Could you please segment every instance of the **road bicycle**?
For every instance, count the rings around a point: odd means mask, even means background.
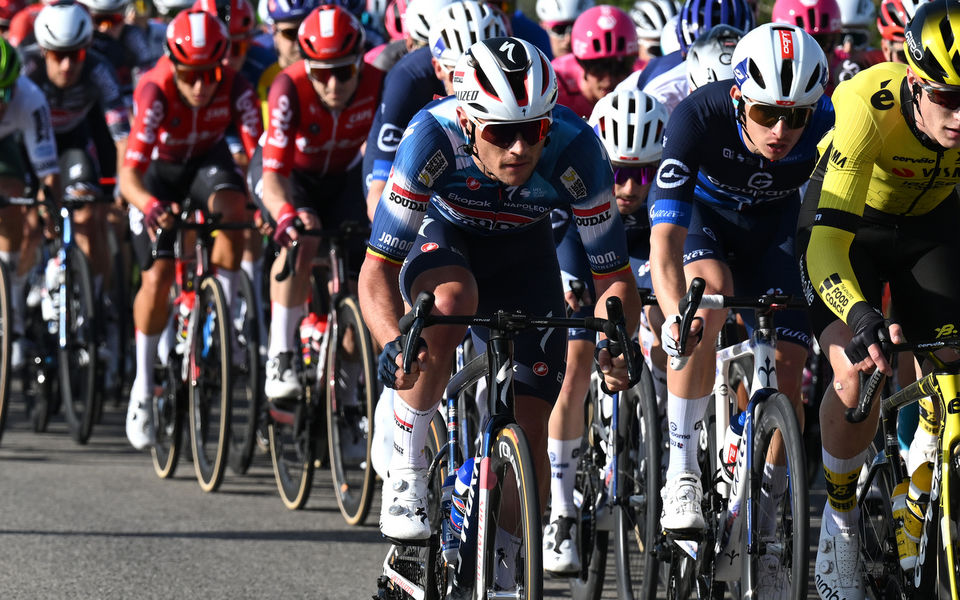
[[[960,339],[955,337],[915,343],[883,344],[888,357],[899,352],[914,352],[932,365],[932,371],[914,383],[880,399],[881,447],[867,462],[867,476],[858,488],[857,501],[861,514],[859,526],[861,558],[864,564],[864,586],[875,597],[893,599],[926,598],[960,598],[960,557],[957,552],[960,527],[960,361],[945,362],[933,353],[945,347],[960,351]],[[901,409],[927,396],[932,399],[936,417],[940,425],[930,495],[923,522],[916,567],[908,571],[901,569],[898,554],[897,529],[902,526],[902,520],[894,518],[891,501],[894,487],[909,477],[902,459],[897,434],[897,416]],[[847,410],[846,417],[850,423],[861,423],[872,413],[883,378],[877,370],[865,384],[857,407]]]
[[[215,491],[222,482],[230,448],[231,412],[235,390],[239,386],[250,387],[258,357],[258,348],[248,339],[234,338],[233,321],[226,297],[211,267],[209,254],[214,232],[250,228],[248,223],[221,223],[219,215],[211,214],[201,203],[191,203],[178,215],[175,228],[159,229],[152,250],[154,259],[174,259],[176,276],[171,292],[173,308],[154,367],[154,380],[158,385],[152,399],[157,440],[151,450],[155,470],[160,478],[172,478],[177,465],[183,439],[183,429],[189,425],[190,444],[196,476],[201,489],[206,492]],[[247,362],[248,368],[234,368],[234,362]],[[157,249],[173,246],[172,256]],[[192,237],[193,253],[187,251]],[[244,293],[242,284],[238,296]]]
[[[312,485],[314,468],[322,455],[325,441],[337,504],[347,524],[356,525],[363,523],[369,512],[373,497],[374,471],[370,458],[375,404],[379,396],[374,349],[354,292],[348,289],[346,243],[352,239],[369,237],[369,227],[346,221],[337,229],[305,230],[299,222],[297,228],[300,235],[319,237],[328,243],[328,260],[319,265],[313,276],[313,296],[308,317],[317,334],[303,335],[309,347],[301,349],[302,364],[298,374],[304,396],[291,401],[275,400],[269,403],[268,433],[270,450],[277,486],[284,504],[291,509],[301,509],[308,499]],[[295,240],[288,249],[285,266],[276,277],[280,282],[293,273],[300,246]]]
[[[702,506],[707,529],[699,535],[664,533],[656,554],[665,564],[662,574],[668,598],[685,598],[695,593],[699,598],[722,598],[728,584],[735,596],[754,597],[761,576],[777,578],[791,599],[805,598],[808,590],[808,493],[803,442],[795,411],[789,399],[778,391],[775,358],[776,335],[772,317],[777,310],[806,307],[804,303],[785,295],[765,294],[756,299],[703,294],[704,280],[696,278],[680,304],[682,348],[697,309],[754,309],[757,327],[746,341],[731,344],[723,335],[718,339],[712,415],[709,410],[699,431],[704,493]],[[772,483],[765,473],[766,462],[785,463],[785,489],[780,499],[762,497]],[[732,372],[738,369],[751,375],[748,380],[749,401],[742,414],[730,383]],[[733,448],[722,448],[732,419],[743,419],[743,433]]]
[[[489,335],[485,351],[452,376],[443,394],[446,408],[446,443],[427,452],[433,455],[427,474],[429,484],[428,513],[433,531],[424,542],[394,542],[384,561],[376,598],[396,600],[411,598],[431,600],[439,598],[511,598],[540,599],[543,593],[540,505],[532,454],[524,433],[514,418],[513,369],[513,338],[528,329],[580,327],[604,332],[611,341],[611,352],[617,356],[625,347],[631,380],[639,376],[627,335],[619,298],[609,299],[607,306],[609,319],[536,317],[500,311],[489,317],[431,315],[434,296],[424,291],[400,322],[405,372],[409,372],[422,327],[445,324],[487,328]],[[466,497],[459,545],[446,524],[451,518],[452,502],[443,501],[442,488],[448,474],[456,473],[464,464],[459,437],[458,397],[482,378],[486,379],[486,400],[491,416],[481,425],[482,437],[478,455],[474,458],[469,490]],[[521,543],[514,557],[496,546],[496,533],[501,528],[512,530]],[[430,428],[436,445],[440,442],[436,414]],[[516,523],[507,521],[511,512]],[[454,553],[451,544],[460,548]]]

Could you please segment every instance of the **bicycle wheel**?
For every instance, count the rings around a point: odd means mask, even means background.
[[[238,285],[237,296],[231,309],[233,326],[243,358],[243,365],[234,365],[233,390],[230,423],[230,437],[229,466],[234,473],[243,474],[247,472],[251,463],[256,442],[256,432],[263,388],[263,380],[261,376],[259,354],[259,329],[253,288],[245,272],[241,271],[237,277]]]
[[[61,315],[60,345],[58,355],[61,394],[67,422],[72,435],[77,443],[85,444],[90,437],[93,424],[98,412],[97,404],[99,395],[96,389],[97,375],[96,340],[94,325],[95,308],[93,300],[91,279],[87,259],[77,246],[70,246],[67,251],[64,288],[66,296],[59,298]]]
[[[625,600],[641,599],[646,600],[655,598],[658,580],[658,563],[654,550],[659,537],[661,460],[660,428],[653,382],[648,369],[644,368],[639,385],[621,396],[619,436],[626,444],[619,454],[620,494],[625,501],[616,511],[614,550],[618,577],[618,596]]]
[[[747,560],[742,561],[744,571],[742,581],[744,586],[756,586],[762,572],[778,578],[788,592],[787,597],[797,600],[806,598],[808,591],[808,534],[809,528],[808,495],[803,443],[792,404],[784,394],[773,393],[760,406],[758,421],[754,424],[752,446],[752,470],[748,475],[747,502],[751,503],[754,517],[751,530],[745,530],[745,536],[756,543],[756,552],[745,554]],[[774,504],[761,497],[766,459],[777,432],[782,440],[782,455],[785,459],[785,493]]]
[[[196,475],[201,488],[205,492],[215,491],[222,482],[229,448],[230,416],[232,397],[232,385],[231,344],[232,326],[222,288],[214,277],[208,275],[202,279],[197,294],[193,315],[191,346],[189,358],[191,366],[189,389],[189,401],[190,433]]]
[[[485,523],[480,523],[478,531],[485,535],[486,569],[483,575],[487,593],[498,591],[516,594],[516,598],[537,599],[543,596],[542,532],[538,491],[531,452],[525,436],[519,425],[509,424],[498,431],[491,446],[490,468],[494,477],[494,484],[489,493],[489,509]],[[501,527],[519,540],[519,547],[515,549],[497,549],[497,532]]]
[[[951,593],[951,576],[955,578],[960,577],[957,562],[957,525],[960,514],[960,499],[958,499],[960,480],[957,475],[960,471],[960,446],[955,446],[949,451],[950,461],[939,466],[939,479],[935,472],[928,506],[923,524],[923,531],[918,547],[917,565],[914,573],[915,597],[928,599],[941,598],[955,598],[960,596]],[[953,565],[948,557],[945,545],[949,541],[952,545]],[[945,539],[944,531],[947,527],[951,528],[950,539]],[[941,501],[948,503],[945,507],[940,505]],[[944,507],[950,513],[945,514]]]
[[[570,579],[571,597],[577,600],[598,600],[602,593],[605,576],[609,541],[609,531],[601,530],[598,526],[598,502],[605,497],[602,477],[606,460],[604,453],[600,448],[588,443],[589,435],[582,441],[576,475],[575,488],[575,495],[581,498],[578,518],[578,551],[581,558],[581,569],[578,575]],[[587,401],[589,420],[586,431],[591,432],[594,422],[599,426],[594,401]],[[599,439],[594,438],[594,443],[599,443]]]
[[[301,509],[306,503],[311,492],[315,465],[315,456],[318,450],[320,401],[322,402],[321,388],[311,377],[307,377],[303,398],[284,403],[274,402],[268,403],[268,430],[271,458],[275,478],[281,498],[287,508],[291,510]]]
[[[879,463],[874,460],[877,455],[876,445],[872,444],[868,450],[868,477],[863,488],[858,491],[858,505],[861,513],[858,528],[860,539],[860,552],[863,563],[864,582],[867,589],[872,590],[874,597],[891,598],[903,598],[903,586],[896,539],[896,526],[892,517],[891,497],[895,486],[893,472],[884,458]]]
[[[12,320],[12,310],[10,284],[11,280],[7,265],[0,260],[0,439],[4,429],[9,401],[11,372]]]
[[[330,325],[326,362],[326,419],[330,466],[336,500],[345,521],[350,525],[362,524],[370,510],[373,494],[374,471],[370,457],[374,407],[379,394],[376,377],[376,365],[371,340],[354,297],[347,296],[340,299],[336,309],[336,318]]]
[[[169,359],[169,364],[165,366],[158,360],[154,368],[154,381],[161,383],[162,393],[153,395],[152,403],[154,422],[156,426],[156,441],[151,450],[154,468],[157,475],[162,479],[172,478],[176,470],[180,454],[187,403],[181,381],[180,364],[179,356],[171,349]]]

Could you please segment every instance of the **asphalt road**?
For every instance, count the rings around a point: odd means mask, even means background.
[[[376,526],[379,498],[365,527],[345,526],[330,490],[329,472],[318,471],[310,500],[303,511],[287,511],[277,495],[268,455],[258,455],[248,473],[242,477],[229,472],[218,493],[206,494],[196,484],[191,463],[181,462],[174,479],[163,481],[155,476],[149,454],[135,451],[125,441],[122,410],[109,406],[86,447],[73,443],[61,418],[54,419],[47,434],[34,434],[26,423],[22,404],[16,395],[0,446],[0,593],[4,598],[283,598],[369,599],[375,591],[377,574],[387,549]],[[547,581],[548,598],[570,597],[566,581]],[[811,506],[822,506],[823,493],[812,494]],[[820,521],[812,523],[813,545]],[[611,585],[604,598],[616,598]]]

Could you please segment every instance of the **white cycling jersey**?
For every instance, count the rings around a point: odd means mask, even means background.
[[[24,74],[17,79],[12,97],[0,122],[0,140],[19,131],[35,174],[40,178],[59,172],[57,150],[52,125],[49,105],[42,91]]]

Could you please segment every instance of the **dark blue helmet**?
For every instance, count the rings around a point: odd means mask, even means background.
[[[323,4],[326,4],[339,6],[345,9],[356,17],[362,20],[362,16],[366,9],[366,0],[324,0]]]
[[[299,21],[306,17],[318,4],[317,0],[268,0],[267,8],[270,20],[274,22],[287,21]]]
[[[715,26],[722,24],[731,26],[744,32],[750,31],[755,25],[753,12],[745,0],[685,0],[680,12],[677,22],[677,37],[680,43],[682,53],[685,57],[689,49],[697,37]]]

